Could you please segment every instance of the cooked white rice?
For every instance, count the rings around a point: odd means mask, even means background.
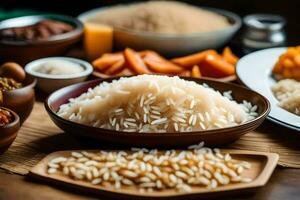
[[[76,98],[70,99],[68,103],[61,106],[57,114],[66,119],[79,123],[96,127],[121,131],[132,132],[186,132],[222,128],[237,125],[252,119],[256,116],[257,106],[252,106],[251,103],[245,101],[239,104],[232,99],[230,90],[222,95],[221,93],[210,88],[206,85],[201,85],[194,82],[181,79],[178,77],[173,77],[154,75],[140,75],[133,77],[121,78],[110,83],[104,82],[94,88],[90,88],[87,92]]]
[[[275,96],[278,100],[279,101],[278,105],[284,109],[297,115],[300,115],[300,83],[295,80],[291,79],[284,79],[286,80],[282,80],[275,84],[272,88],[272,90]]]

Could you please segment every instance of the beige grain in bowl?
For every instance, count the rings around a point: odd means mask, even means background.
[[[170,1],[150,1],[152,2],[135,3],[127,5],[120,5],[96,9],[84,13],[79,16],[80,20],[85,23],[104,24],[111,25],[114,29],[114,42],[118,48],[123,48],[127,46],[137,49],[151,49],[164,54],[175,55],[181,55],[209,48],[216,48],[228,41],[239,28],[241,24],[240,18],[236,15],[230,12],[218,9],[210,8],[201,8],[180,2]]]
[[[25,72],[38,79],[37,80],[37,87],[46,93],[50,93],[54,91],[63,87],[77,83],[82,82],[87,79],[87,77],[93,72],[93,68],[88,62],[78,59],[66,57],[47,57],[49,58],[44,58],[33,61],[29,63],[25,66]]]
[[[209,130],[237,126],[253,119],[258,115],[257,110],[257,106],[245,101],[239,104],[230,96],[231,92],[227,91],[222,94],[205,84],[201,85],[191,81],[187,81],[178,77],[173,77],[154,75],[140,75],[131,77],[124,77],[110,83],[104,82],[75,98],[71,98],[68,103],[61,105],[57,113],[62,118],[78,123],[95,127],[118,131],[130,132],[149,133],[153,132],[157,133],[188,132]]]

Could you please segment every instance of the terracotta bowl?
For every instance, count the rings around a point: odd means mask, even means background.
[[[4,153],[9,147],[12,144],[16,137],[19,129],[20,129],[20,119],[18,115],[16,113],[9,109],[2,107],[0,107],[1,109],[9,111],[13,116],[13,121],[10,123],[4,126],[0,126],[0,154]]]
[[[45,106],[48,113],[55,124],[67,133],[95,140],[111,143],[125,144],[133,146],[164,147],[181,146],[193,144],[203,141],[209,146],[218,146],[233,142],[246,133],[255,129],[264,121],[270,110],[270,105],[267,99],[261,95],[244,87],[235,84],[218,82],[217,81],[202,79],[186,78],[184,79],[194,81],[200,84],[205,83],[221,92],[231,90],[233,98],[239,102],[246,100],[258,106],[258,116],[254,119],[240,125],[224,128],[203,131],[179,133],[147,133],[147,134],[123,132],[97,128],[73,122],[59,117],[56,113],[61,105],[67,103],[69,98],[74,98],[85,92],[90,88],[92,88],[104,81],[110,82],[113,80],[119,78],[111,78],[109,79],[102,79],[94,80],[77,84],[60,89],[50,95],[45,102]]]
[[[44,14],[42,15],[36,15],[20,17],[4,20],[0,22],[0,29],[4,29],[12,27],[19,26],[31,25],[45,19],[49,19],[54,20],[61,21],[74,26],[74,30],[67,33],[58,35],[42,41],[32,41],[28,42],[18,41],[8,41],[0,40],[0,53],[2,61],[12,61],[17,62],[24,65],[25,64],[36,59],[44,57],[62,55],[73,46],[80,40],[83,33],[83,26],[81,22],[75,18],[63,15],[49,14]]]
[[[35,96],[34,87],[36,84],[36,79],[29,75],[27,75],[25,80],[23,83],[24,87],[17,89],[9,91],[4,91],[3,94],[3,100],[2,105],[0,102],[0,106],[2,106],[10,109],[14,111],[19,115],[21,124],[27,119],[31,112],[32,111],[35,100]]]

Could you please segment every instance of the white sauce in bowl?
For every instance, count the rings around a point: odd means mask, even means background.
[[[52,59],[54,60],[50,60],[43,63],[34,68],[34,72],[35,70],[36,72],[50,75],[66,75],[79,73],[84,71],[83,67],[79,64],[71,61],[59,59]]]

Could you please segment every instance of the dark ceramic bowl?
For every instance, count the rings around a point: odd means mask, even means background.
[[[0,29],[4,29],[12,27],[21,26],[25,26],[33,24],[45,19],[50,19],[63,22],[72,25],[74,28],[74,30],[63,34],[57,35],[46,40],[40,41],[14,41],[0,40],[0,53],[2,61],[12,61],[17,62],[21,64],[25,64],[33,60],[44,57],[61,55],[65,53],[70,47],[80,40],[83,33],[83,27],[82,23],[78,20],[69,16],[49,14],[43,15],[36,15],[21,17],[14,18],[5,20],[0,22]]]
[[[270,105],[267,99],[261,95],[244,87],[233,84],[214,81],[205,79],[185,78],[187,80],[191,80],[201,84],[205,83],[221,92],[232,90],[233,98],[239,102],[246,100],[258,106],[258,116],[254,119],[240,125],[231,127],[203,131],[179,133],[148,133],[144,134],[123,132],[97,128],[73,122],[58,116],[56,113],[61,105],[67,103],[69,99],[77,97],[89,89],[94,87],[104,81],[110,82],[113,80],[119,78],[111,78],[109,79],[102,79],[94,80],[77,84],[63,88],[51,94],[45,102],[45,106],[48,113],[56,125],[66,132],[79,136],[101,141],[112,143],[127,144],[133,146],[164,147],[180,146],[194,144],[203,141],[209,146],[217,146],[226,144],[235,141],[244,134],[255,129],[264,121],[270,110]]]
[[[2,107],[0,107],[1,109],[9,111],[13,116],[13,121],[10,123],[4,126],[0,126],[0,154],[4,153],[9,147],[12,144],[16,137],[19,129],[20,129],[20,119],[18,115],[16,113],[9,109]]]
[[[32,111],[35,100],[35,95],[34,88],[36,84],[36,79],[29,75],[26,75],[26,79],[23,83],[23,87],[21,88],[9,91],[4,91],[3,94],[3,101],[0,105],[1,106],[8,108],[14,111],[19,115],[21,124],[27,119],[31,112]]]

